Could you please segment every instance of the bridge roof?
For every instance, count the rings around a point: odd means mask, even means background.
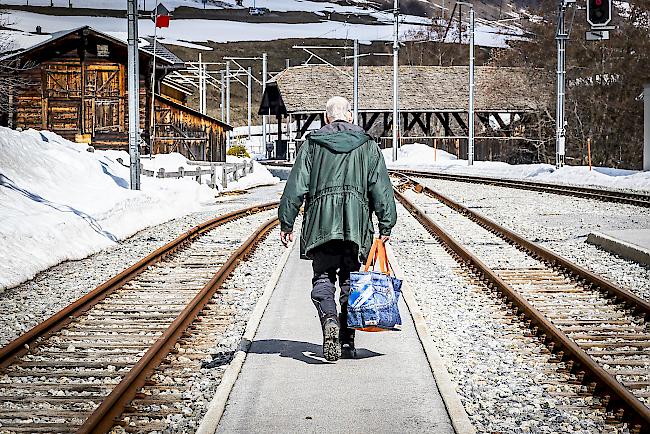
[[[551,94],[550,81],[541,71],[511,67],[492,67],[480,66],[475,69],[475,110],[485,112],[526,112],[537,111],[545,107]],[[469,73],[467,66],[400,66],[400,110],[411,112],[466,112],[468,108]],[[310,113],[323,112],[327,99],[336,95],[344,96],[351,101],[353,90],[352,67],[334,67],[326,65],[293,66],[283,71],[271,81],[273,87],[277,86],[286,113]],[[392,110],[392,66],[361,66],[359,72],[359,85],[360,112],[384,112]],[[263,104],[260,113],[269,111]]]

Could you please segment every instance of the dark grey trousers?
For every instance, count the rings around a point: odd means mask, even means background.
[[[358,247],[353,241],[333,240],[319,246],[311,251],[313,273],[311,298],[317,310],[322,324],[329,316],[338,319],[335,298],[337,277],[340,290],[339,302],[343,314],[347,313],[347,305],[350,288],[350,273],[359,270],[360,264],[358,257]]]

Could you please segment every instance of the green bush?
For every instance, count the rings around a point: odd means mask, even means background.
[[[235,145],[228,149],[227,151],[227,155],[233,156],[240,157],[250,158],[250,155],[244,145]]]

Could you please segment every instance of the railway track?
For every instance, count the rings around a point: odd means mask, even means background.
[[[531,333],[538,336],[551,352],[553,360],[565,374],[568,381],[579,384],[581,393],[598,395],[608,421],[615,422],[627,422],[631,432],[650,433],[650,325],[648,318],[650,303],[504,228],[496,223],[440,194],[404,174],[393,173],[397,198],[411,213],[449,252],[468,271],[487,286],[494,295],[503,299],[509,311],[527,325]]]
[[[543,192],[611,202],[625,203],[645,207],[650,207],[650,195],[621,191],[600,189],[591,187],[585,187],[571,186],[522,180],[492,178],[487,177],[412,170],[402,170],[388,170],[392,174],[402,174],[414,178],[428,178],[462,182],[483,184]]]
[[[207,327],[219,324],[219,312],[204,313],[210,310],[209,302],[239,263],[277,224],[277,218],[271,218],[257,227],[262,219],[272,217],[270,211],[279,205],[274,202],[229,213],[199,225],[152,253],[4,347],[0,351],[0,432],[109,432],[125,410],[134,412],[129,405],[134,398],[168,403],[177,398],[160,386],[156,396],[138,396],[138,390],[148,383],[148,379],[181,338],[190,336],[194,324],[200,315],[207,318]],[[212,231],[220,226],[225,230]]]

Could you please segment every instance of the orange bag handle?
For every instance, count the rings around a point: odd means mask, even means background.
[[[378,262],[379,263],[380,271],[385,274],[391,274],[390,265],[387,256],[384,243],[379,238],[373,240],[374,241],[369,254],[366,262],[364,271],[368,272],[367,271]]]

